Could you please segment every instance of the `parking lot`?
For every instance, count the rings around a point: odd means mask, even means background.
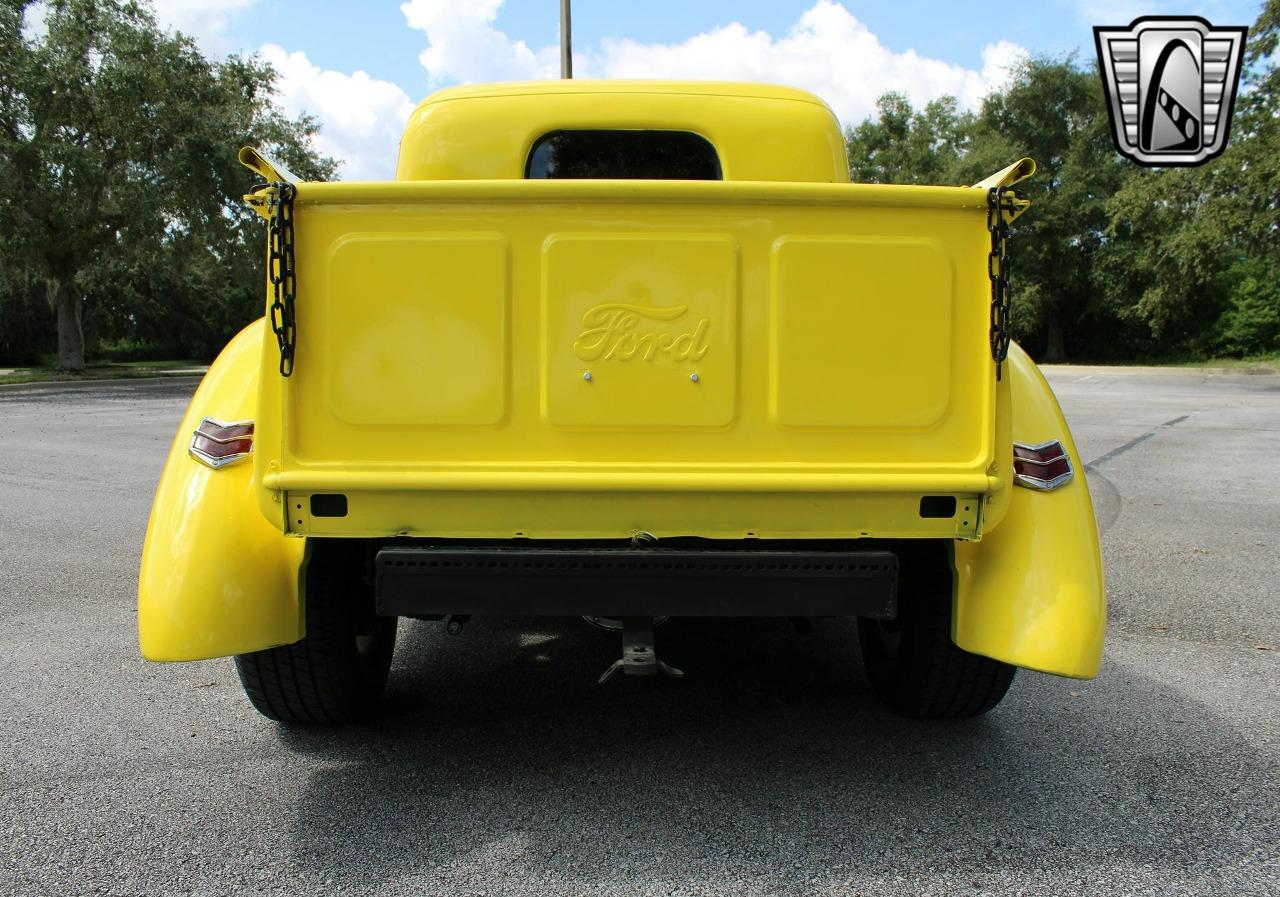
[[[445,636],[439,624],[404,621],[384,713],[378,722],[350,729],[287,730],[256,715],[245,700],[229,661],[151,666],[136,655],[134,598],[137,563],[154,485],[194,380],[0,388],[0,893],[17,895],[302,894],[1081,894],[1280,894],[1280,478],[1280,376],[1189,369],[1076,368],[1049,371],[1088,465],[1106,556],[1111,622],[1103,674],[1090,683],[1021,672],[1005,702],[989,717],[957,724],[903,722],[875,705],[860,670],[852,625],[828,619],[803,636],[783,621],[673,622],[659,631],[661,651],[687,678],[599,689],[594,680],[617,654],[616,639],[576,621],[474,619],[460,636]]]

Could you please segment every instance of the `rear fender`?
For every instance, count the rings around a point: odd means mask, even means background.
[[[304,634],[299,589],[299,571],[304,560],[305,540],[285,536],[260,513],[252,480],[252,463],[242,463],[214,471],[187,454],[192,433],[206,415],[226,421],[255,419],[264,321],[260,319],[242,330],[219,355],[195,393],[172,444],[154,501],[143,550],[138,596],[139,638],[143,656],[154,661],[189,661],[243,653],[297,641]]]
[[[1012,409],[1012,433],[1014,441],[1035,444],[1058,438],[1068,450],[1076,475],[1070,483],[1050,493],[1012,487],[1003,519],[978,542],[955,542],[956,587],[952,639],[962,649],[1022,667],[1075,678],[1094,678],[1100,666],[1106,614],[1104,582],[1098,534],[1083,465],[1056,399],[1040,371],[1021,348],[1013,344],[1007,357]]]

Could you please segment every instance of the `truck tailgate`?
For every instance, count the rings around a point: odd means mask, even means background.
[[[294,374],[280,378],[275,344],[265,345],[256,469],[271,496],[339,492],[368,499],[347,524],[291,513],[284,524],[294,530],[512,535],[518,527],[463,520],[466,493],[501,493],[510,514],[496,507],[485,521],[522,518],[533,529],[530,495],[611,495],[619,520],[644,521],[644,504],[658,496],[694,492],[704,501],[737,493],[803,498],[843,495],[983,495],[1000,483],[988,475],[994,456],[996,381],[988,341],[986,194],[980,189],[712,182],[516,181],[299,185],[296,202],[297,340]],[[433,496],[419,513],[392,509],[408,495]],[[735,511],[721,510],[726,533],[745,527]],[[605,535],[623,524],[582,529]],[[977,531],[976,507],[964,527]],[[836,531],[828,519],[813,534]]]

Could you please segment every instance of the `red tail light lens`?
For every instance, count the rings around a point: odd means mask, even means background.
[[[227,422],[205,417],[193,433],[189,451],[192,457],[212,468],[217,469],[239,462],[248,458],[253,446],[254,425],[253,421]]]
[[[1014,471],[1016,484],[1041,491],[1052,491],[1070,482],[1074,475],[1072,463],[1064,445],[1055,440],[1036,445],[1014,443]]]

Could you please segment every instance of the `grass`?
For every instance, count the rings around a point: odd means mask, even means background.
[[[1200,360],[1189,360],[1172,362],[1172,366],[1207,368],[1220,368],[1235,373],[1280,374],[1280,353],[1269,353],[1260,355],[1248,356],[1240,358],[1215,358]]]
[[[89,366],[84,372],[72,372],[60,371],[52,367],[17,368],[10,373],[0,373],[0,385],[6,385],[45,382],[78,382],[175,376],[190,376],[189,369],[203,366],[188,360],[161,360],[157,361],[118,362]]]
[[[1239,358],[1231,357],[1178,357],[1096,361],[1074,360],[1058,363],[1066,366],[1127,367],[1191,368],[1205,370],[1219,370],[1230,373],[1245,374],[1280,374],[1280,353],[1268,353]]]

